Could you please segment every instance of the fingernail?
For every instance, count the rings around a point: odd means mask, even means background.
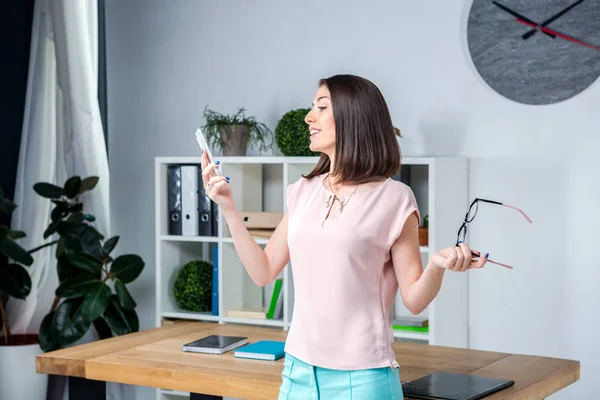
[[[458,245],[459,244],[463,243],[463,241],[458,241]]]
[[[220,164],[220,161],[216,161],[216,165]]]
[[[485,258],[487,259],[489,257],[489,253],[486,253]]]
[[[226,179],[228,181],[231,179],[227,176]]]

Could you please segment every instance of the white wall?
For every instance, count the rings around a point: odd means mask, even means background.
[[[600,146],[595,137],[600,132],[600,82],[571,100],[551,106],[535,107],[516,104],[500,97],[482,83],[469,62],[464,37],[469,1],[408,2],[310,1],[296,2],[266,1],[151,0],[107,1],[109,150],[114,231],[122,236],[120,247],[142,255],[148,266],[131,290],[139,305],[142,330],[153,326],[154,277],[153,160],[154,156],[198,156],[192,133],[203,121],[201,115],[205,105],[226,114],[242,106],[273,129],[282,114],[292,108],[309,106],[319,78],[342,72],[358,74],[375,81],[387,98],[395,124],[403,130],[404,155],[457,155],[470,157],[470,197],[487,197],[522,207],[533,220],[532,226],[508,209],[484,206],[470,229],[470,245],[490,253],[490,258],[516,265],[513,271],[492,265],[470,273],[469,344],[474,348],[576,359],[581,361],[581,381],[560,392],[551,399],[589,398],[598,393],[595,377],[600,374],[599,315],[597,235],[600,213],[595,200],[600,193],[595,157]]]

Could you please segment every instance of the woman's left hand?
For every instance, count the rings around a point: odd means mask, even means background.
[[[476,268],[481,268],[487,263],[487,255],[474,260],[469,246],[465,243],[460,243],[459,245],[443,249],[432,255],[430,262],[435,266],[439,268],[446,269],[457,272],[463,272],[469,269]]]

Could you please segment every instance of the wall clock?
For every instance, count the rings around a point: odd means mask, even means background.
[[[485,82],[498,93],[520,103],[535,105],[551,104],[566,100],[587,88],[600,76],[600,0],[472,0],[467,23],[467,37],[469,53],[476,69]]]

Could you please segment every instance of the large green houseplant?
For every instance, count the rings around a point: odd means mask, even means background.
[[[242,156],[246,155],[247,149],[250,145],[258,145],[259,150],[264,151],[272,147],[272,143],[273,134],[265,124],[258,122],[254,116],[246,116],[244,107],[240,108],[235,114],[231,115],[222,114],[209,109],[205,107],[203,114],[206,123],[201,127],[208,143],[215,146],[226,156]]]
[[[33,260],[31,253],[37,249],[29,252],[24,249],[18,244],[17,240],[26,236],[25,232],[12,230],[7,225],[0,225],[0,324],[3,335],[3,344],[8,346],[21,343],[25,341],[24,335],[12,336],[5,307],[10,297],[20,299],[24,299],[29,295],[32,283],[29,273],[23,266],[31,266]],[[0,187],[0,213],[10,215],[18,206],[10,200],[5,198],[2,190]]]
[[[27,236],[24,231],[10,229],[8,225],[9,218],[3,218],[7,223],[0,226],[0,332],[3,337],[0,341],[0,398],[41,400],[45,399],[45,390],[48,380],[48,376],[35,373],[35,358],[41,351],[38,334],[29,332],[14,334],[11,329],[6,311],[7,302],[17,299],[25,300],[30,294],[32,287],[32,280],[26,268],[34,263],[33,253],[47,246],[46,244],[27,251],[18,243]],[[6,197],[0,188],[0,213],[2,217],[11,215],[18,206]]]
[[[101,339],[133,332],[139,330],[139,320],[135,310],[136,304],[126,286],[140,275],[144,267],[144,261],[136,254],[124,254],[114,258],[111,254],[119,241],[119,235],[106,239],[94,226],[95,216],[85,212],[79,196],[95,188],[99,177],[89,177],[82,179],[78,176],[73,176],[66,181],[63,187],[43,182],[34,184],[34,189],[37,194],[52,201],[55,206],[51,214],[51,221],[43,235],[45,239],[56,233],[59,238],[51,244],[56,244],[55,254],[59,284],[55,292],[55,298],[49,312],[42,321],[39,332],[40,347],[45,352],[64,347],[82,338],[92,325]]]

